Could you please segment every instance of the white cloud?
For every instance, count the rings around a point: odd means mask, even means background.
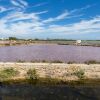
[[[96,5],[97,4],[92,4],[94,5],[87,5],[84,7],[72,10],[70,13],[74,14],[73,13],[81,12],[90,8]]]
[[[39,20],[39,17],[34,13],[29,14],[21,12],[14,12],[7,15],[7,16],[2,19],[6,19],[8,22],[17,21],[26,20],[31,19],[36,21]]]
[[[67,19],[75,17],[79,17],[83,15],[84,14],[80,14],[76,15],[74,13],[80,12],[87,9],[92,7],[93,6],[95,5],[88,5],[79,9],[75,9],[71,11],[68,12],[66,9],[63,13],[56,17],[52,18],[52,17],[47,19],[42,22],[45,23],[49,23],[62,20],[65,19]],[[41,5],[41,4],[40,3],[40,5]]]
[[[9,34],[19,35],[26,34],[42,34],[46,33],[44,34],[54,33],[62,35],[71,34],[73,35],[78,34],[84,34],[91,33],[95,32],[93,33],[98,33],[99,35],[100,31],[100,16],[96,17],[92,18],[94,19],[88,20],[83,20],[79,22],[67,25],[53,25],[53,23],[50,24],[52,25],[47,25],[47,24],[43,22],[46,20],[43,21],[38,14],[34,13],[30,13],[30,14],[22,12],[20,12],[16,11],[16,12],[9,13],[7,16],[3,17],[0,21],[0,33]],[[64,13],[60,15],[55,18],[56,20],[60,20],[66,17],[67,15],[67,13]],[[53,19],[52,21],[54,21]]]
[[[42,14],[43,14],[48,12],[46,9],[45,11],[38,12],[34,13],[39,15]]]
[[[8,8],[1,6],[0,7],[0,13],[1,13],[8,11],[16,9],[14,8]]]
[[[14,6],[22,8],[25,8],[25,6],[28,6],[28,3],[22,0],[16,1],[18,0],[11,0],[11,2]]]
[[[39,27],[43,25],[41,22],[38,21],[40,20],[39,15],[38,17],[35,13],[27,14],[29,13],[17,12],[18,11],[10,13],[8,15],[2,18],[1,17],[0,23],[0,27],[1,25],[0,30],[1,35],[2,33],[7,34],[12,34],[16,35],[21,34],[28,34],[34,31],[33,30],[33,29]]]
[[[11,3],[16,6],[20,6],[19,3],[14,0],[11,0]]]
[[[33,6],[33,7],[37,7],[42,6],[47,4],[47,2],[42,2],[44,3],[40,3]]]
[[[67,12],[66,10],[65,12],[55,18],[56,20],[60,20],[66,18],[69,14],[68,10]]]
[[[65,26],[67,25],[63,26],[59,25],[53,25],[52,27],[52,24],[49,28],[49,31],[51,31],[55,33],[68,34],[73,34],[73,35],[77,34],[81,34],[94,33],[92,32],[97,33],[99,34],[100,32],[100,16],[99,16],[97,17],[96,17],[90,20],[84,20],[77,23],[74,23],[70,25]]]
[[[0,7],[0,13],[6,11],[7,9],[1,6]]]
[[[67,10],[65,11],[61,14],[56,17],[52,18],[52,17],[47,19],[42,22],[45,23],[49,23],[63,20],[64,19],[68,19],[76,17],[80,17],[84,15],[83,14],[73,15],[73,11],[68,12]]]
[[[7,34],[12,35],[12,34],[16,36],[16,35],[20,35],[21,36],[27,34],[45,34],[43,33],[48,34],[52,34],[50,33],[54,34],[59,35],[57,34],[63,35],[70,34],[74,35],[79,34],[85,34],[89,33],[93,34],[98,33],[99,35],[100,31],[100,16],[97,16],[89,20],[82,20],[79,22],[74,23],[70,24],[62,25],[55,24],[54,26],[53,22],[58,21],[62,21],[63,19],[75,17],[80,17],[81,15],[82,14],[78,15],[80,14],[76,15],[73,15],[71,11],[65,11],[61,14],[56,17],[52,18],[53,17],[49,18],[45,19],[46,20],[41,19],[40,14],[44,14],[48,12],[47,10],[39,12],[26,13],[22,10],[23,11],[18,11],[17,8],[15,12],[15,10],[10,12],[4,17],[0,19],[0,34]],[[15,1],[16,0],[12,0],[12,4],[16,6],[28,6],[28,4],[21,3],[22,1],[20,3]],[[0,11],[1,12],[8,10],[9,9],[3,8],[5,7],[0,7],[1,10]],[[51,24],[48,24],[49,23]]]
[[[28,3],[27,2],[23,0],[19,0],[20,3],[25,6],[28,6]]]
[[[47,23],[57,21],[64,19],[69,15],[69,12],[68,11],[64,11],[62,14],[54,18],[50,18],[46,20],[42,21],[45,23]]]

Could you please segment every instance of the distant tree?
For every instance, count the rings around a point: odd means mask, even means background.
[[[34,40],[38,41],[40,39],[36,38]]]
[[[15,37],[9,37],[9,40],[19,40]]]

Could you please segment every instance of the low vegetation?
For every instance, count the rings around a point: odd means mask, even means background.
[[[100,64],[100,62],[99,62],[95,60],[92,60],[84,62],[86,64]]]
[[[60,79],[48,77],[47,75],[45,78],[38,77],[40,76],[38,75],[36,69],[29,69],[27,72],[27,74],[28,82],[32,84],[54,84],[52,85],[57,84],[58,84],[62,83]]]
[[[78,77],[79,79],[83,79],[85,77],[84,74],[85,74],[84,70],[80,69],[81,70],[77,70],[75,73],[74,71],[74,75]]]
[[[63,61],[57,60],[52,61],[44,60],[33,60],[28,62],[33,63],[65,63]],[[19,63],[23,63],[28,61],[21,60],[16,61]]]
[[[20,63],[24,63],[26,61],[22,60],[19,60],[16,62]]]
[[[39,76],[36,71],[35,69],[30,69],[27,71],[27,75],[29,79],[33,80],[37,80],[39,77]]]
[[[20,73],[18,71],[13,68],[7,68],[0,71],[0,80],[3,80],[11,78],[18,75]]]
[[[37,84],[38,81],[39,83],[40,78],[39,80],[39,75],[37,73],[36,69],[29,69],[27,72],[27,77],[26,77],[29,83],[33,84]]]
[[[28,82],[34,84],[38,83],[40,84],[44,83],[42,84],[50,84],[48,83],[53,84],[51,83],[55,84],[59,84],[61,83],[63,84],[69,81],[83,81],[85,79],[91,79],[92,76],[93,78],[94,79],[98,79],[100,78],[100,74],[98,72],[100,72],[100,67],[99,69],[98,65],[93,65],[95,64],[91,65],[81,64],[52,64],[47,63],[49,64],[44,64],[40,63],[42,64],[25,63],[25,64],[16,63],[10,64],[12,63],[6,63],[5,65],[5,63],[0,65],[0,82],[11,81],[9,80],[13,81],[22,80],[20,81],[25,80],[23,81]],[[11,67],[8,67],[9,66]],[[97,75],[96,73],[97,72]]]
[[[74,61],[69,61],[68,64],[76,64],[76,62]]]
[[[57,60],[53,61],[50,62],[54,63],[63,63],[63,61]]]

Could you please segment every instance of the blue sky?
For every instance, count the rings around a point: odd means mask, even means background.
[[[5,38],[11,36],[15,36],[19,38],[40,38],[44,39],[49,38],[53,38],[73,39],[93,39],[95,40],[100,39],[100,0],[0,0],[0,38]]]

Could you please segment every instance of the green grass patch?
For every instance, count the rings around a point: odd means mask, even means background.
[[[0,71],[0,79],[1,81],[7,79],[11,78],[19,74],[19,72],[13,68],[7,68]]]
[[[81,69],[79,70],[75,72],[74,71],[74,75],[78,77],[79,79],[83,79],[85,77],[84,74],[85,74],[84,70]]]

